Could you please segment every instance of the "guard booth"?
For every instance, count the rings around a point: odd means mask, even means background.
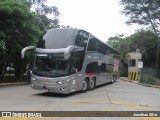
[[[141,69],[143,66],[143,62],[141,61],[142,59],[142,55],[139,51],[139,49],[137,49],[136,52],[128,53],[126,56],[126,57],[128,61],[128,80],[133,80],[137,81],[141,79]]]

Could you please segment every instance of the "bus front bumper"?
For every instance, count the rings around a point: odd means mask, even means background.
[[[68,94],[76,91],[76,87],[73,86],[69,87],[70,86],[69,83],[62,84],[60,85],[61,84],[53,85],[45,85],[45,82],[44,84],[40,84],[40,83],[35,81],[31,81],[31,88],[38,90],[50,92],[64,94]]]

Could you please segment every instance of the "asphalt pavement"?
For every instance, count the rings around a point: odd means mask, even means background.
[[[0,111],[160,111],[160,89],[146,86],[139,85],[139,84],[126,81],[122,80],[119,79],[118,81],[113,84],[106,84],[102,86],[97,87],[94,90],[83,93],[77,92],[72,94],[66,95],[57,94],[44,92],[45,91],[39,91],[31,89],[30,85],[28,84],[21,85],[3,86],[0,87]],[[35,120],[58,119],[62,120],[64,119],[71,120],[69,119],[78,120],[82,120],[86,119],[93,120],[101,119],[114,120],[118,119],[122,120],[126,119],[127,120],[159,120],[160,118],[156,117],[129,117],[131,118],[121,117],[116,116],[114,117],[64,117],[66,118],[59,117],[55,117],[49,118],[51,117],[37,118],[0,118],[0,120],[3,119],[8,120],[13,119],[17,120],[19,119],[30,120],[34,119]]]

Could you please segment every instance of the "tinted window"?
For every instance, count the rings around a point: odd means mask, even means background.
[[[88,48],[87,50],[90,51],[95,51],[99,52],[103,54],[106,54],[107,49],[105,44],[101,42],[96,38],[95,37],[91,37],[89,41]]]
[[[114,59],[109,59],[108,61],[108,65],[109,65],[113,66],[114,62]]]
[[[102,64],[100,67],[100,71],[102,72],[106,72],[106,65],[107,64],[103,63]]]
[[[97,43],[97,39],[93,37],[91,37],[89,41],[87,50],[90,51],[97,51],[96,47]]]
[[[60,77],[65,76],[69,74],[69,60],[64,60],[63,55],[64,54],[36,54],[35,59],[33,70],[33,73],[40,76],[49,77]]]
[[[70,64],[71,64],[71,73],[74,73],[75,69],[77,70],[78,73],[82,69],[83,61],[84,61],[84,56],[85,56],[84,51],[76,51],[76,52],[73,52],[71,53],[71,61],[70,61]],[[73,71],[73,72],[72,72]]]
[[[75,45],[78,46],[82,47],[86,47],[89,35],[90,34],[84,31],[80,30],[77,35],[75,41]]]
[[[96,38],[92,36],[91,35],[88,46],[87,51],[97,51],[98,52],[106,55],[108,51],[109,52],[112,54],[113,53],[119,53],[117,52],[110,47],[106,44],[100,41]]]
[[[93,63],[88,64],[86,68],[86,73],[96,73],[98,70],[98,63],[97,62],[93,62]]]
[[[52,49],[65,48],[69,46],[74,44],[75,38],[76,35],[78,31],[74,29],[50,29],[41,36],[37,44],[37,47],[40,48]]]

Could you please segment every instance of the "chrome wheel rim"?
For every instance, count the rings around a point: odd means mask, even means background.
[[[85,79],[83,82],[83,90],[86,90],[87,88],[87,83]]]
[[[90,82],[90,87],[93,88],[94,86],[94,82],[93,78]]]

